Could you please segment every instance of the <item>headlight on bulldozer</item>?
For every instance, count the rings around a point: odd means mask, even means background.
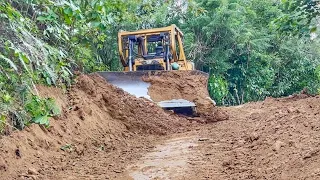
[[[143,60],[139,62],[143,65],[156,64],[160,64],[160,62],[156,60]]]
[[[159,61],[155,60],[152,60],[151,64],[160,64]]]

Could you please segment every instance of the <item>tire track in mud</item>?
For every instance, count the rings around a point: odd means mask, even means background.
[[[154,148],[154,150],[146,154],[136,163],[128,167],[125,177],[120,178],[122,179],[145,180],[151,180],[155,179],[159,180],[176,179],[185,179],[185,175],[189,168],[189,162],[191,158],[192,154],[193,148],[197,146],[197,142],[198,138],[195,136],[186,136],[184,137],[173,138],[165,141]]]

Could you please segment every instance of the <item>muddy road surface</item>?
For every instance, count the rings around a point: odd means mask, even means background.
[[[229,120],[195,127],[192,131],[172,136],[163,143],[161,143],[150,152],[145,154],[140,160],[127,167],[126,173],[128,173],[127,179],[244,179],[320,179],[320,128],[320,97],[308,97],[304,95],[299,95],[280,99],[269,98],[262,102],[245,104],[241,106],[225,108],[230,116]]]

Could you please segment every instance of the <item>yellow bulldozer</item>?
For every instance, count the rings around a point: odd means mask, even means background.
[[[134,32],[119,32],[118,37],[119,53],[121,62],[124,67],[124,71],[132,71],[155,70],[194,70],[194,66],[193,63],[187,61],[183,47],[183,33],[174,25],[170,25],[172,26],[162,28],[150,29],[142,30]]]
[[[131,32],[118,32],[118,47],[120,59],[123,66],[123,72],[97,72],[110,83],[138,97],[143,97],[152,100],[148,94],[148,87],[151,85],[147,82],[143,81],[143,76],[157,75],[167,73],[171,71],[191,71],[192,74],[207,74],[203,72],[195,70],[194,63],[187,61],[183,45],[183,34],[177,26],[173,25],[167,27],[151,29],[147,29]],[[176,110],[184,113],[188,108],[194,110],[195,106],[195,102],[191,102],[185,99],[168,99],[164,101],[157,102],[159,106],[165,109]]]

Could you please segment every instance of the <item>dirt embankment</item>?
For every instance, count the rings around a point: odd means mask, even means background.
[[[59,89],[39,86],[39,92],[44,96],[55,98],[57,102],[64,111],[61,116],[55,119],[51,119],[50,128],[46,129],[37,125],[33,125],[22,131],[15,131],[10,136],[0,137],[0,169],[1,179],[13,179],[17,178],[36,179],[90,179],[95,178],[102,179],[113,178],[114,175],[122,171],[126,164],[128,163],[146,149],[152,148],[152,144],[153,136],[163,135],[170,133],[184,131],[192,124],[184,118],[167,113],[150,101],[140,98],[135,98],[122,90],[106,83],[104,79],[96,75],[87,76],[83,75],[77,78],[77,83],[70,89],[69,93],[65,94]]]
[[[201,117],[206,119],[206,122],[214,122],[228,119],[228,115],[224,111],[219,108],[215,106],[215,102],[210,98],[207,88],[208,79],[207,75],[199,71],[169,71],[171,72],[160,73],[156,75],[148,76],[143,77],[143,80],[150,83],[151,85],[148,90],[148,92],[152,100],[156,102],[174,99],[185,99],[189,101],[194,102],[197,106],[197,112]]]
[[[268,98],[262,102],[250,103],[240,106],[225,108],[230,116],[229,120],[215,123],[214,125],[202,128],[197,134],[210,139],[205,142],[201,142],[197,148],[197,152],[190,162],[193,162],[192,169],[197,174],[189,175],[190,179],[200,178],[207,179],[320,179],[320,171],[319,167],[320,161],[320,96],[312,97],[302,94],[280,99]]]
[[[81,75],[74,86],[65,94],[59,89],[39,86],[39,91],[42,96],[53,97],[64,111],[60,117],[51,120],[51,127],[47,129],[37,125],[33,125],[22,131],[15,131],[9,136],[0,136],[0,169],[1,179],[115,179],[126,175],[126,167],[133,164],[146,152],[152,150],[157,143],[153,141],[160,141],[167,137],[162,135],[193,130],[186,133],[172,135],[175,136],[201,137],[201,141],[196,139],[197,146],[188,145],[188,154],[187,158],[181,155],[181,163],[193,171],[182,170],[184,179],[319,179],[320,175],[320,97],[310,97],[306,95],[296,95],[291,97],[277,99],[269,98],[262,102],[250,103],[235,107],[221,108],[231,117],[226,121],[220,121],[202,126],[190,122],[185,118],[167,113],[150,101],[140,98],[136,98],[125,92],[107,83],[100,77],[96,75],[87,76]],[[187,98],[183,84],[173,82],[172,87],[176,88],[176,97]],[[161,82],[153,80],[153,86]],[[176,82],[175,78],[168,81]],[[178,162],[180,156],[175,156]],[[144,166],[140,166],[145,171]],[[162,87],[158,84],[158,88]]]

